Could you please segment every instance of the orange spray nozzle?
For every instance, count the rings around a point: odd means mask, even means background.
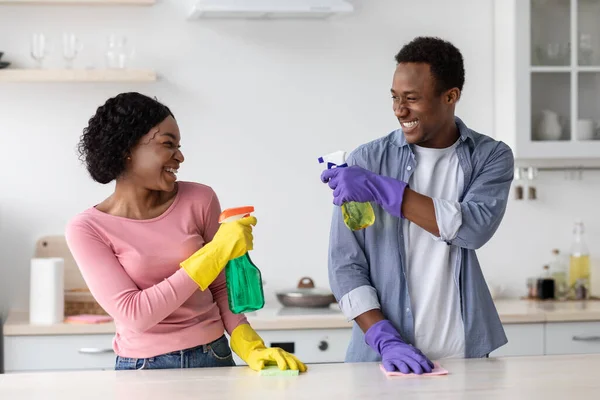
[[[249,216],[254,210],[254,206],[245,206],[241,207],[229,208],[221,212],[219,219],[219,223],[224,223],[229,222]]]

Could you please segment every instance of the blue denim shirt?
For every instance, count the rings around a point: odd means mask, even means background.
[[[484,245],[495,233],[505,213],[510,186],[513,179],[514,160],[512,151],[506,144],[471,130],[456,116],[460,137],[456,151],[464,176],[464,189],[459,199],[461,224],[451,237],[442,238],[452,249],[455,256],[457,280],[460,288],[461,307],[465,333],[465,358],[483,357],[508,342],[506,336],[480,267],[475,250]],[[331,288],[345,316],[350,320],[367,311],[378,308],[392,323],[407,342],[414,343],[414,322],[406,276],[403,220],[390,215],[373,203],[377,221],[370,227],[354,232],[345,227],[340,207],[335,207],[331,225],[328,268]],[[405,140],[402,130],[398,129],[386,136],[363,145],[348,156],[348,165],[358,165],[373,172],[408,182],[416,164],[411,147]],[[380,356],[366,344],[362,331],[355,322],[346,358],[346,362],[379,361]]]

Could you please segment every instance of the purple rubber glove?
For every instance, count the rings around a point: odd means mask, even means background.
[[[416,374],[429,373],[434,367],[433,363],[419,350],[411,345],[404,342],[389,320],[382,320],[372,325],[367,331],[365,335],[366,343],[377,352],[381,355],[383,367],[389,372],[399,371],[406,374],[412,372]]]
[[[334,198],[333,203],[339,206],[347,202],[367,202],[374,201],[390,214],[397,217],[402,218],[401,208],[404,192],[408,185],[404,182],[396,179],[376,174],[358,166],[351,166],[349,167],[328,169],[322,172],[321,179],[324,183],[328,183],[329,187],[334,190],[333,194]]]

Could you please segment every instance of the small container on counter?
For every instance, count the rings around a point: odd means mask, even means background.
[[[550,270],[551,276],[555,282],[555,298],[559,300],[566,300],[568,296],[569,290],[568,281],[568,266],[561,255],[559,249],[553,249],[552,252],[553,256],[550,265]]]
[[[555,297],[555,281],[550,275],[549,265],[543,266],[544,272],[542,276],[537,280],[537,298],[541,300],[554,299]]]
[[[584,279],[579,279],[576,281],[575,288],[575,299],[578,300],[586,300],[588,297],[588,291],[586,287],[586,283]]]
[[[529,277],[531,278],[527,278],[527,298],[532,299],[538,298],[537,297],[537,278],[533,277]]]

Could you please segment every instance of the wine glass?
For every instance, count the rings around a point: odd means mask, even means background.
[[[63,33],[63,57],[66,62],[66,69],[72,69],[73,67],[74,60],[79,53],[83,47],[81,42],[75,34],[67,32]]]
[[[30,52],[31,56],[36,62],[36,67],[40,70],[43,66],[43,61],[45,57],[49,54],[49,45],[48,41],[46,37],[43,33],[33,33],[31,40],[31,47]]]

